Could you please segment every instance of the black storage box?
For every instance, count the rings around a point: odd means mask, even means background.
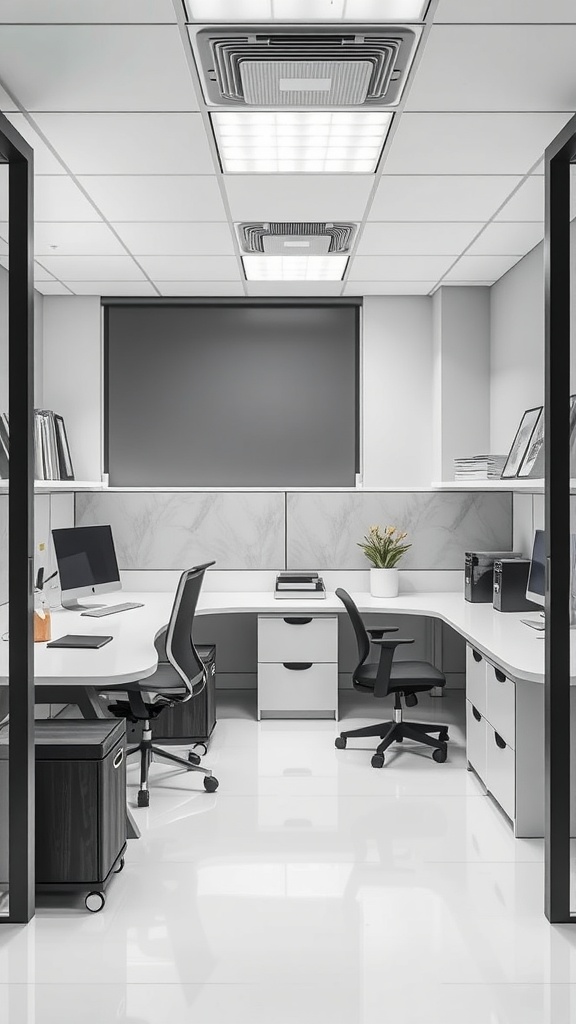
[[[509,551],[479,551],[465,553],[465,579],[464,596],[467,601],[481,603],[493,603],[493,568],[495,560],[504,558],[509,559],[521,558],[521,554]]]
[[[94,890],[91,910],[100,909],[104,902],[103,890],[115,868],[123,866],[122,856],[126,846],[126,795],[125,722],[113,719],[98,720],[49,719],[35,722],[36,768],[36,887],[39,891],[62,890]]]
[[[516,558],[518,559],[499,559],[494,561],[493,582],[493,607],[502,612],[517,612],[529,610],[539,610],[539,606],[525,597],[531,563],[529,559]]]
[[[152,736],[154,741],[168,745],[184,745],[196,742],[207,743],[216,723],[215,677],[216,671],[215,661],[216,655],[216,645],[196,645],[196,649],[207,669],[207,680],[206,685],[200,694],[170,708],[164,708],[159,716],[151,721]],[[140,723],[135,724],[127,722],[127,737],[130,745],[140,741],[142,734],[142,727]],[[159,653],[159,662],[163,664],[166,660],[162,637],[156,643]]]

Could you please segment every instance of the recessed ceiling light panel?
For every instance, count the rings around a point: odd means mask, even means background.
[[[295,173],[374,173],[380,157],[392,117],[390,112],[267,112],[215,112],[211,115],[218,150],[224,173]]]
[[[232,22],[277,20],[282,21],[336,21],[409,22],[423,22],[429,0],[186,0],[186,7],[189,19],[206,23],[219,21]]]
[[[381,109],[397,105],[406,81],[421,31],[418,27],[387,25],[275,25],[260,24],[243,27],[235,26],[189,29],[206,101],[210,106],[234,108],[276,108],[280,107],[322,109],[349,107]]]
[[[340,281],[345,273],[348,256],[311,256],[299,255],[281,256],[265,255],[259,256],[255,255],[242,257],[247,280],[304,281]]]

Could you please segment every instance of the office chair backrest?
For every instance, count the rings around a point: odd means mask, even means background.
[[[193,643],[192,630],[195,612],[206,569],[215,564],[215,561],[185,570],[180,577],[166,634],[166,655],[169,662],[182,680],[185,693],[176,701],[183,702],[200,693],[206,684],[205,667]]]
[[[366,660],[370,651],[370,640],[357,607],[350,595],[344,590],[340,588],[335,591],[337,597],[341,600],[347,611],[355,633],[358,647],[359,663],[357,667],[360,667]]]

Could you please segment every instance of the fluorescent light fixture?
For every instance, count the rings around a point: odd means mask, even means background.
[[[217,145],[223,168],[226,173],[302,174],[307,173],[374,173],[393,117],[392,112],[287,112],[255,112],[215,112],[211,114]]]
[[[279,256],[270,256],[251,255],[242,257],[247,280],[254,281],[264,281],[268,280],[283,281],[336,281],[341,280],[345,272],[348,256],[337,255],[327,256],[309,256],[301,255]]]
[[[389,22],[409,23],[423,21],[429,0],[185,0],[189,19],[209,24],[220,21],[234,22],[291,21],[303,22],[324,21],[368,21],[381,24]]]

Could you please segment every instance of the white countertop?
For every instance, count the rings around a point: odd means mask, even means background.
[[[144,601],[144,607],[98,619],[81,616],[79,612],[58,609],[52,612],[52,638],[69,633],[113,635],[114,640],[102,648],[94,650],[47,649],[45,644],[34,644],[36,684],[60,683],[98,685],[104,680],[118,684],[151,675],[156,667],[155,639],[167,623],[173,600],[173,592],[135,593],[124,592],[103,596],[98,603],[114,604],[132,600]],[[353,597],[361,612],[429,616],[446,622],[513,679],[544,682],[544,634],[531,629],[520,621],[529,613],[499,613],[489,604],[473,604],[465,601],[461,592],[443,592],[401,595],[392,599],[373,598],[369,593],[353,592]],[[270,613],[279,615],[344,613],[343,606],[332,591],[324,600],[289,599],[277,601],[270,592],[243,592],[203,591],[196,614]],[[0,643],[0,683],[6,683],[8,670],[8,643]],[[0,628],[7,629],[7,606],[0,609]],[[576,656],[572,673],[576,684]]]

